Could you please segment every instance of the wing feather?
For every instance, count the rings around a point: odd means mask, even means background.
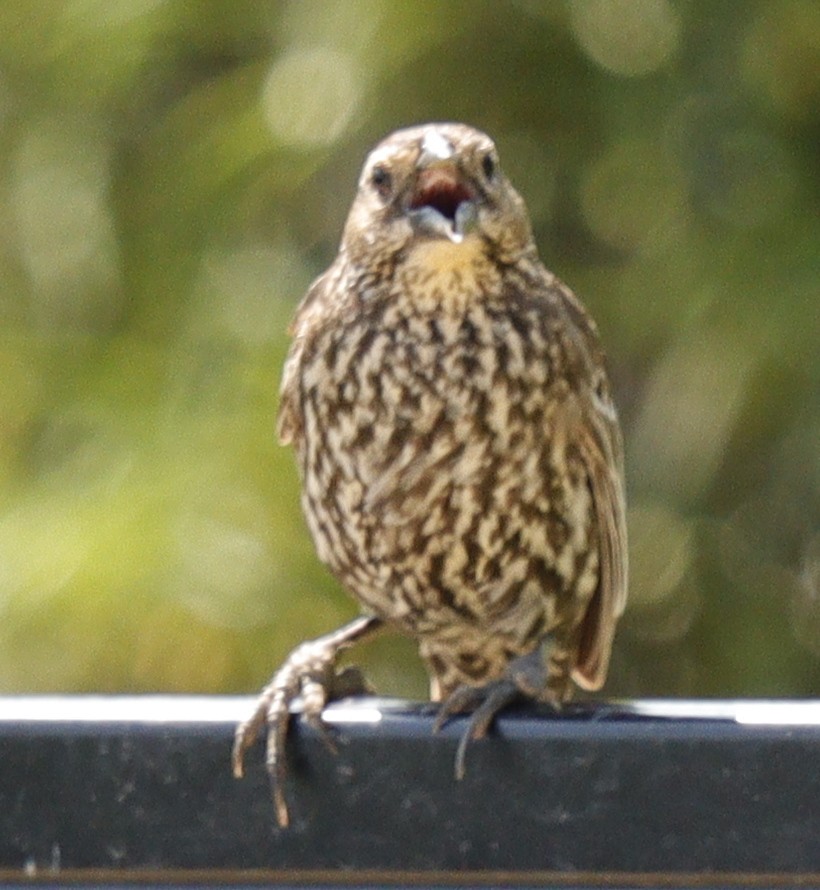
[[[590,398],[582,400],[585,407],[578,411],[577,443],[587,471],[594,507],[599,549],[599,582],[582,621],[578,660],[573,671],[573,679],[583,688],[594,690],[601,687],[606,677],[616,623],[626,604],[628,568],[627,561],[627,542],[622,440],[614,408],[609,401],[605,402],[595,394],[590,393]]]
[[[338,274],[335,264],[313,282],[297,308],[289,329],[292,340],[284,366],[280,390],[280,399],[277,417],[277,432],[280,443],[284,445],[298,443],[302,433],[303,423],[300,393],[301,368],[305,349],[316,329],[318,324],[326,315],[327,302]]]

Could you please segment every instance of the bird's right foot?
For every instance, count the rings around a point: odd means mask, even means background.
[[[364,616],[334,632],[302,644],[295,648],[261,693],[251,716],[239,725],[235,733],[232,757],[233,774],[238,779],[244,775],[244,755],[254,744],[263,728],[267,727],[266,760],[277,824],[282,828],[289,826],[289,813],[284,791],[287,774],[285,752],[292,703],[301,697],[303,718],[317,731],[332,752],[336,753],[336,745],[321,714],[328,700],[368,691],[359,669],[347,668],[337,674],[335,665],[339,652],[379,626],[378,619]]]

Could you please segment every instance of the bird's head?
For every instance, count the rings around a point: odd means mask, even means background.
[[[462,124],[445,123],[425,125],[397,131],[376,146],[366,160],[359,182],[357,194],[345,227],[342,246],[350,259],[365,262],[412,250],[415,245],[436,241],[468,247],[464,254],[467,261],[477,246],[499,262],[512,262],[532,247],[531,229],[525,205],[501,170],[495,144],[484,133]]]

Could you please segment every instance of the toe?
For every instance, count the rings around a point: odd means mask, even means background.
[[[486,694],[484,687],[474,687],[465,684],[456,688],[440,705],[434,725],[434,732],[440,731],[453,716],[473,711],[483,700]]]

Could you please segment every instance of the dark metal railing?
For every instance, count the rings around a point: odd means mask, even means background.
[[[0,878],[7,885],[37,882],[47,885],[197,882],[200,886],[256,883],[327,886],[537,886],[645,886],[820,885],[820,702],[642,702],[571,706],[561,716],[527,707],[503,714],[492,735],[469,746],[465,780],[453,778],[454,753],[464,722],[458,718],[434,736],[431,707],[374,698],[331,705],[326,714],[336,731],[339,753],[334,757],[315,733],[295,720],[289,751],[291,827],[283,832],[275,827],[260,745],[249,754],[245,780],[232,779],[229,761],[234,724],[251,709],[251,698],[145,697],[0,697]]]

